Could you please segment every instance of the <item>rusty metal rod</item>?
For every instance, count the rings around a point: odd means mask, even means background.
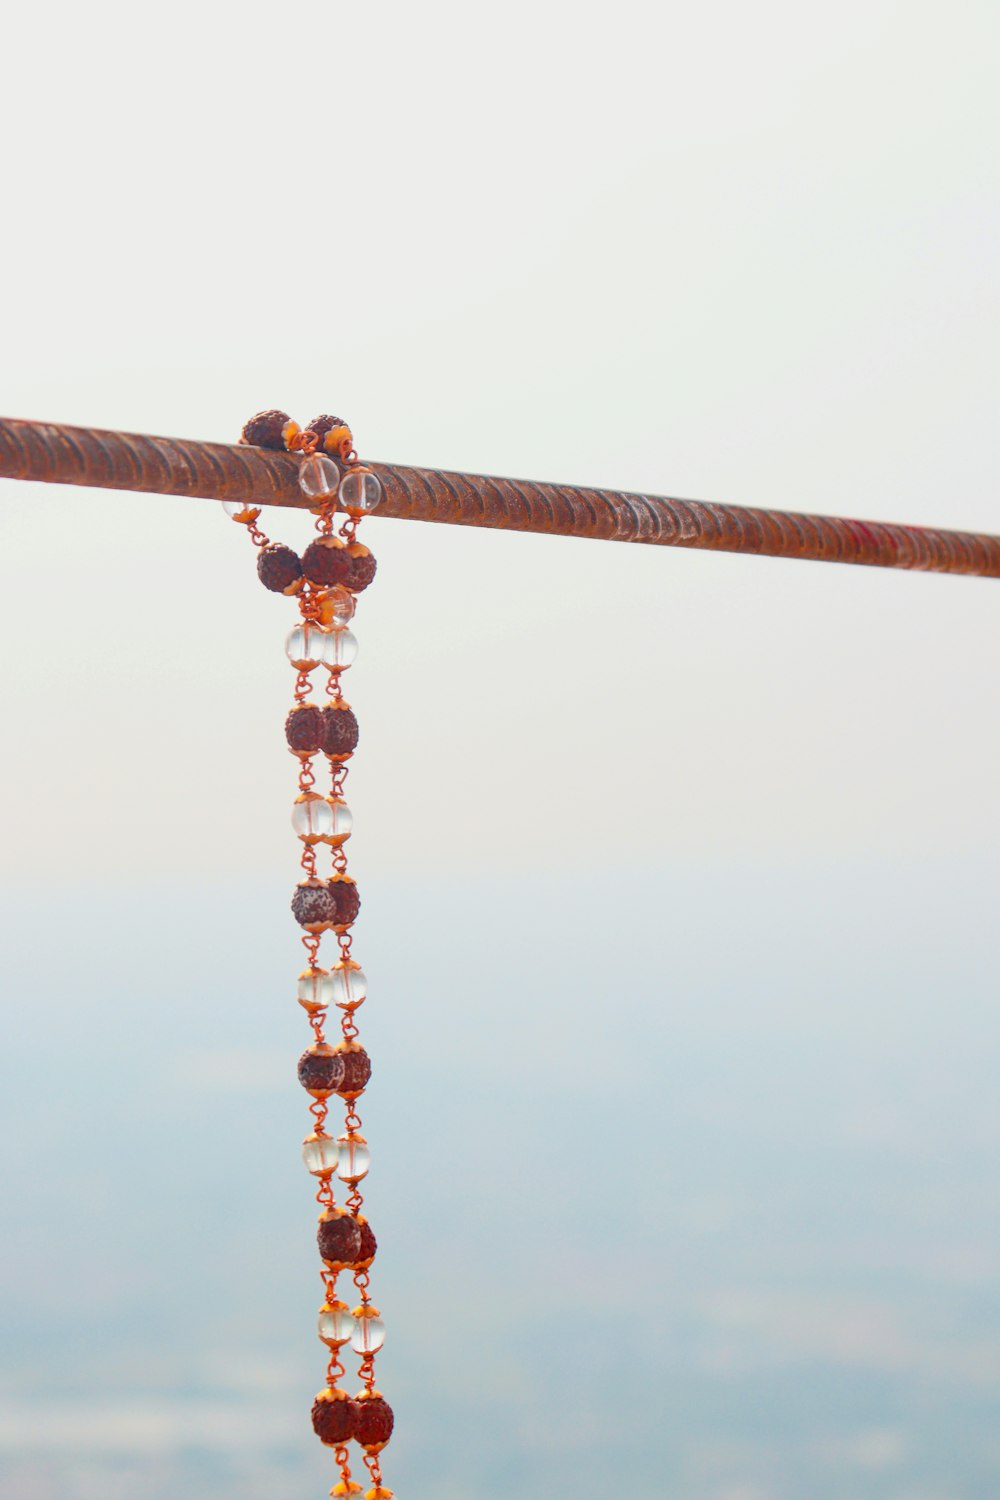
[[[378,514],[392,518],[938,572],[1000,577],[1000,536],[783,512],[562,485],[373,463],[386,489]],[[307,508],[296,481],[297,457],[246,446],[190,441],[0,418],[0,477],[217,499],[250,498],[264,505]]]

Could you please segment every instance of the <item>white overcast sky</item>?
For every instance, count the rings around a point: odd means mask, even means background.
[[[226,440],[260,407],[345,413],[366,456],[738,502],[997,530],[997,7],[984,3],[597,5],[174,5],[154,22],[125,4],[81,8],[39,1],[5,21],[1,410],[7,414]],[[366,528],[383,568],[357,619],[362,655],[351,676],[366,735],[353,783],[360,858],[389,866],[543,863],[705,856],[793,857],[993,848],[997,831],[996,584],[561,540],[453,532],[374,520]],[[283,810],[292,779],[279,736],[289,680],[281,645],[290,607],[258,589],[249,546],[210,504],[3,483],[2,591],[8,724],[2,869],[12,879],[60,866],[68,875],[273,869],[292,856]],[[275,517],[271,534],[296,536],[296,521]]]

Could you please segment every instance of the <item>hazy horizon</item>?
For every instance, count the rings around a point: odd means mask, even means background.
[[[993,1186],[1000,1134],[993,1079],[1000,1026],[992,1009],[984,883],[938,866],[869,869],[849,864],[751,872],[745,865],[622,871],[613,949],[596,963],[591,939],[607,900],[585,871],[518,880],[525,906],[510,942],[507,878],[427,879],[416,903],[406,884],[370,873],[363,941],[374,994],[361,1016],[376,1071],[362,1110],[376,1156],[366,1196],[381,1244],[373,1284],[390,1329],[378,1376],[400,1412],[386,1467],[397,1487],[454,1497],[563,1484],[589,1494],[604,1463],[639,1497],[853,1500],[988,1496],[998,1457],[990,1417],[1000,1362],[995,1256],[1000,1214]],[[311,1194],[297,1154],[306,1110],[292,1072],[304,1029],[290,996],[295,944],[275,880],[225,891],[196,881],[77,893],[62,915],[63,962],[38,970],[48,925],[34,888],[4,904],[5,991],[12,997],[4,1110],[6,1288],[0,1474],[11,1497],[211,1494],[242,1500],[288,1500],[334,1482],[329,1458],[308,1432],[307,1403],[320,1380]],[[850,946],[823,941],[830,924],[852,932]]]

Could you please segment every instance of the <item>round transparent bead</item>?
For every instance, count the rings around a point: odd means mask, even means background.
[[[339,1143],[324,1135],[312,1134],[303,1140],[302,1155],[304,1163],[311,1174],[321,1176],[329,1174],[336,1168],[339,1158]]]
[[[344,1134],[337,1139],[338,1154],[336,1170],[338,1178],[347,1183],[356,1183],[365,1177],[370,1169],[371,1155],[367,1142],[364,1137],[356,1134]]]
[[[358,645],[356,638],[349,630],[341,628],[327,628],[311,622],[303,622],[295,627],[287,636],[285,648],[290,662],[299,670],[309,671],[321,665],[331,669],[343,669],[349,667],[357,657]]]
[[[337,962],[329,972],[330,990],[334,1004],[341,1009],[349,1011],[361,1005],[366,998],[367,990],[367,979],[362,969],[352,960]]]
[[[292,825],[295,832],[303,841],[309,844],[320,842],[333,842],[335,820],[334,807],[330,800],[314,792],[306,792],[295,799],[292,812]]]
[[[343,800],[334,798],[327,801],[331,812],[332,826],[329,834],[325,836],[325,841],[335,846],[340,846],[350,837],[353,827],[353,816],[347,804]]]
[[[319,1312],[318,1329],[320,1339],[330,1347],[338,1347],[351,1339],[355,1329],[355,1319],[345,1303],[337,1301],[333,1303],[325,1303]]]
[[[257,519],[261,513],[260,507],[245,500],[238,500],[234,501],[222,501],[222,507],[226,515],[236,521],[247,524]]]
[[[358,654],[358,642],[353,633],[345,628],[330,630],[327,634],[323,657],[323,665],[329,668],[343,669],[351,666]]]
[[[315,454],[305,457],[300,464],[298,477],[301,490],[311,501],[324,502],[336,496],[340,482],[340,471],[332,459],[322,454]]]
[[[309,670],[321,664],[324,658],[326,632],[315,624],[304,622],[295,627],[288,635],[285,646],[286,653],[293,666],[301,670]]]
[[[297,987],[297,997],[300,1004],[309,1012],[314,1012],[327,1007],[334,1001],[335,985],[328,971],[318,967],[316,970],[306,969],[299,975]]]
[[[341,629],[349,625],[356,611],[356,598],[343,585],[334,585],[328,591],[320,604],[320,619],[322,623],[335,629]]]
[[[371,1304],[365,1304],[354,1309],[354,1316],[357,1321],[351,1340],[352,1347],[357,1353],[364,1354],[376,1353],[383,1346],[385,1339],[385,1326],[378,1309]]]
[[[358,515],[368,514],[376,509],[382,498],[382,486],[377,476],[369,470],[357,468],[349,471],[341,481],[339,501],[341,507],[351,513]]]

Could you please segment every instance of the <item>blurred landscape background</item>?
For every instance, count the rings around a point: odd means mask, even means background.
[[[999,1473],[994,1400],[1000,1366],[995,1005],[987,943],[991,914],[956,869],[830,867],[625,870],[614,877],[614,919],[592,873],[400,883],[371,871],[364,885],[373,997],[361,1018],[377,1071],[362,1109],[376,1156],[367,1199],[380,1242],[373,1289],[390,1327],[378,1374],[399,1415],[386,1472],[403,1493],[458,1496],[569,1491],[734,1500],[990,1496]],[[318,1299],[309,1182],[297,1159],[305,1106],[291,1067],[303,1032],[288,996],[295,937],[284,928],[285,881],[228,890],[195,881],[136,892],[33,890],[13,910],[15,1033],[6,1052],[3,1397],[0,1451],[5,1493],[29,1500],[197,1494],[259,1500],[325,1493],[335,1476],[307,1421],[324,1361],[311,1331]],[[53,897],[62,909],[58,982],[43,970]],[[115,932],[113,964],[97,936]]]
[[[1000,1491],[1000,1250],[997,960],[1000,583],[396,523],[365,522],[380,574],[360,606],[349,689],[363,732],[348,788],[362,906],[356,946],[372,985],[359,1021],[376,1070],[361,1110],[375,1159],[365,1193],[380,1244],[372,1288],[389,1326],[378,1377],[398,1416],[385,1474],[401,1500],[995,1500]],[[347,416],[364,457],[799,510],[998,532],[997,7],[985,1],[850,0],[831,11],[780,0],[605,7],[513,0],[502,13],[461,4],[212,8],[179,0],[168,17],[42,0],[5,21],[5,196],[0,410],[9,415],[225,441],[261,407]],[[282,647],[293,607],[259,589],[248,542],[213,504],[2,482],[0,846],[0,1492],[5,1500],[295,1500],[325,1495],[335,1475],[307,1417],[322,1375],[312,1191],[298,1154],[308,1118],[293,1066],[309,1035],[292,988],[302,958],[292,917],[294,768],[281,735],[292,682]],[[301,545],[305,518],[265,515],[270,535]]]

